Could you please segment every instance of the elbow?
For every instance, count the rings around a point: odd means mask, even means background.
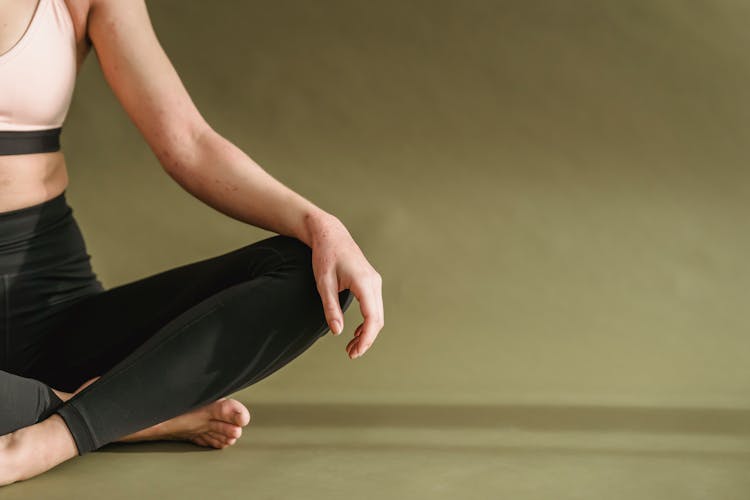
[[[177,173],[187,171],[202,163],[202,157],[206,148],[206,141],[215,133],[208,123],[204,121],[193,125],[176,127],[164,127],[165,135],[157,145],[151,147],[162,167],[169,175],[173,176]]]

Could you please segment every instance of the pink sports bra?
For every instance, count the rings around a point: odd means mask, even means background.
[[[59,136],[71,102],[76,79],[77,61],[75,33],[73,22],[64,0],[39,0],[33,16],[21,38],[9,49],[0,55],[0,155],[23,154],[56,151],[60,149]]]

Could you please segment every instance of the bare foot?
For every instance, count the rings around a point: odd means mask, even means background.
[[[22,428],[0,437],[0,487],[19,481],[25,480],[40,474],[73,457],[78,456],[76,444],[64,420],[58,414],[54,414],[42,422]]]
[[[0,486],[7,485],[36,476],[71,458],[78,456],[78,451],[72,435],[65,422],[59,414],[53,414],[42,422],[19,429],[11,433],[0,436]],[[242,433],[242,428],[250,422],[250,411],[239,401],[225,397],[197,409],[129,435],[118,441],[126,442],[148,440],[182,440],[191,441],[199,445],[222,449],[235,443]],[[95,377],[84,384],[73,393],[53,390],[65,402],[100,377]]]
[[[242,427],[247,426],[251,418],[249,410],[239,401],[225,397],[196,409],[121,438],[118,442],[130,442],[160,440],[179,440],[190,441],[201,446],[212,447],[222,449],[236,443],[242,433]],[[73,393],[52,390],[65,402],[101,377],[97,376],[86,382]]]
[[[222,449],[235,443],[242,433],[242,428],[248,424],[251,418],[249,410],[239,401],[225,397],[184,414],[129,435],[117,440],[121,442],[130,442],[150,440],[179,440],[190,441],[201,446],[212,447]]]

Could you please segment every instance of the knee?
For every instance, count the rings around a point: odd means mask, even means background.
[[[312,250],[307,244],[296,238],[284,235],[277,235],[265,240],[264,245],[272,248],[278,252],[283,258],[285,262],[293,262],[307,265],[312,267]]]
[[[290,263],[295,263],[305,276],[311,280],[308,284],[315,289],[316,294],[318,294],[312,268],[312,249],[299,239],[282,235],[271,238],[274,247],[284,258],[285,262]],[[346,311],[352,303],[354,296],[348,288],[338,292],[339,304],[343,312]]]
[[[325,323],[322,299],[318,291],[312,267],[312,249],[299,239],[284,235],[277,235],[267,239],[265,243],[279,253],[283,258],[285,264],[293,266],[296,270],[297,281],[306,291],[316,309],[318,318],[322,318]],[[338,292],[338,299],[342,312],[346,312],[352,303],[354,298],[353,294],[348,288]],[[320,334],[321,336],[330,331],[327,327]]]
[[[282,235],[271,238],[277,251],[281,253],[287,263],[294,263],[303,276],[309,278],[308,285],[315,289],[316,294],[318,294],[312,267],[312,249],[299,239]],[[339,303],[342,311],[346,311],[352,302],[354,296],[348,288],[338,292]]]

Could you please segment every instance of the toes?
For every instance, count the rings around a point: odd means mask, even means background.
[[[210,447],[211,445],[203,436],[203,434],[192,439],[193,442],[198,445],[206,447]]]
[[[211,430],[207,432],[202,434],[203,439],[209,443],[209,445],[215,448],[222,448],[227,446],[226,441],[218,434],[213,433]]]
[[[221,434],[219,439],[223,444],[224,447],[233,445],[237,442],[238,438],[236,437],[229,436],[224,434]]]
[[[234,399],[228,399],[221,401],[221,404],[217,405],[216,414],[212,416],[216,420],[220,420],[234,424],[243,427],[247,425],[250,421],[250,412],[242,403]]]
[[[212,433],[211,431],[207,431],[191,439],[192,442],[198,445],[205,447],[217,448],[221,449],[229,445],[226,440],[221,437],[220,435]]]
[[[229,438],[237,438],[241,437],[242,433],[242,427],[225,422],[223,421],[213,420],[209,422],[209,426],[210,430],[216,433]]]
[[[201,435],[194,438],[192,440],[194,443],[204,447],[213,448],[218,448],[222,446],[221,442],[205,434],[201,434]]]
[[[251,419],[249,411],[246,409],[243,411],[235,412],[231,421],[236,425],[242,427],[248,425]]]

